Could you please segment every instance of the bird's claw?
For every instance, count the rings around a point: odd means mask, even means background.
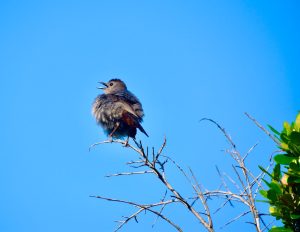
[[[126,147],[128,147],[129,143],[129,135],[126,140],[127,141],[125,141],[123,146]]]

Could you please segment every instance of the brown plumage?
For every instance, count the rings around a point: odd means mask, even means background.
[[[111,79],[108,83],[100,82],[105,87],[101,88],[105,93],[97,96],[93,104],[92,113],[96,119],[97,123],[101,125],[106,133],[111,137],[120,138],[125,136],[130,137],[135,138],[137,132],[137,128],[147,136],[148,135],[141,125],[142,119],[144,115],[142,105],[136,96],[127,90],[125,83],[119,79]]]

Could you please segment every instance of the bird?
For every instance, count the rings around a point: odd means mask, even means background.
[[[103,87],[99,87],[97,88],[103,90],[104,93],[97,96],[94,101],[92,107],[92,113],[95,118],[97,123],[104,129],[104,131],[109,137],[111,141],[115,138],[122,138],[128,136],[124,146],[127,146],[130,137],[135,140],[136,134],[138,129],[148,137],[150,137],[141,125],[142,121],[143,121],[144,113],[141,102],[139,100],[135,95],[128,90],[126,84],[122,80],[114,78],[108,81],[107,83],[103,82],[97,82],[103,85]]]

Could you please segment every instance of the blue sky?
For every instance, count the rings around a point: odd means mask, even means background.
[[[114,221],[133,212],[132,208],[91,198],[90,195],[100,195],[148,203],[158,201],[164,192],[160,183],[150,176],[107,179],[106,174],[128,170],[126,162],[137,158],[135,153],[116,145],[102,145],[88,153],[89,144],[106,139],[101,129],[97,126],[90,112],[93,100],[100,92],[96,89],[98,81],[106,81],[115,77],[123,79],[127,85],[142,101],[146,115],[143,126],[151,137],[147,138],[140,133],[136,136],[149,146],[159,147],[165,135],[169,141],[165,152],[185,168],[191,167],[201,183],[211,189],[218,188],[219,181],[215,170],[216,165],[230,173],[231,160],[222,152],[228,145],[221,133],[211,124],[199,121],[203,116],[214,119],[227,129],[243,153],[258,141],[260,143],[249,161],[249,166],[257,172],[257,165],[267,165],[269,156],[277,147],[257,127],[244,116],[244,112],[248,112],[264,125],[270,124],[280,130],[283,120],[292,121],[299,109],[300,87],[299,3],[295,1],[244,1],[232,0],[226,1],[0,1],[0,91],[2,111],[0,118],[1,161],[0,166],[0,232],[19,232],[112,231],[116,227]],[[160,220],[152,230],[151,225],[155,218],[148,214],[141,218],[139,224],[129,223],[123,231],[171,231],[170,227]],[[186,231],[196,231],[199,226],[180,206],[165,211]],[[169,169],[169,178],[188,196],[192,193],[176,170]],[[234,224],[221,231],[251,231],[251,226],[247,224]],[[215,215],[217,229],[231,218]],[[224,212],[239,212],[237,207]]]

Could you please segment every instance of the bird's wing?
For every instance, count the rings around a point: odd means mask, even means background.
[[[148,135],[140,123],[141,122],[141,118],[139,114],[135,109],[133,104],[130,104],[130,102],[126,101],[126,99],[120,96],[112,95],[108,97],[113,101],[112,107],[115,109],[113,110],[116,114],[115,116],[118,118],[122,118],[122,121],[126,123],[128,126],[137,128],[147,136],[149,136]]]
[[[114,107],[121,109],[123,110],[121,111],[125,111],[128,112],[138,118],[140,117],[135,113],[135,112],[133,108],[126,102],[121,100],[119,100],[114,103]]]
[[[121,99],[129,104],[130,104],[131,108],[133,109],[135,113],[138,117],[140,122],[141,122],[144,115],[144,114],[141,102],[139,100],[135,95],[130,92],[131,91],[126,90],[126,91],[119,92],[114,95],[118,96],[120,100]]]
[[[140,104],[140,102],[138,98],[133,94],[130,91],[126,90],[127,91],[123,91],[113,94],[120,97],[124,99],[131,104],[138,104],[136,103]]]

